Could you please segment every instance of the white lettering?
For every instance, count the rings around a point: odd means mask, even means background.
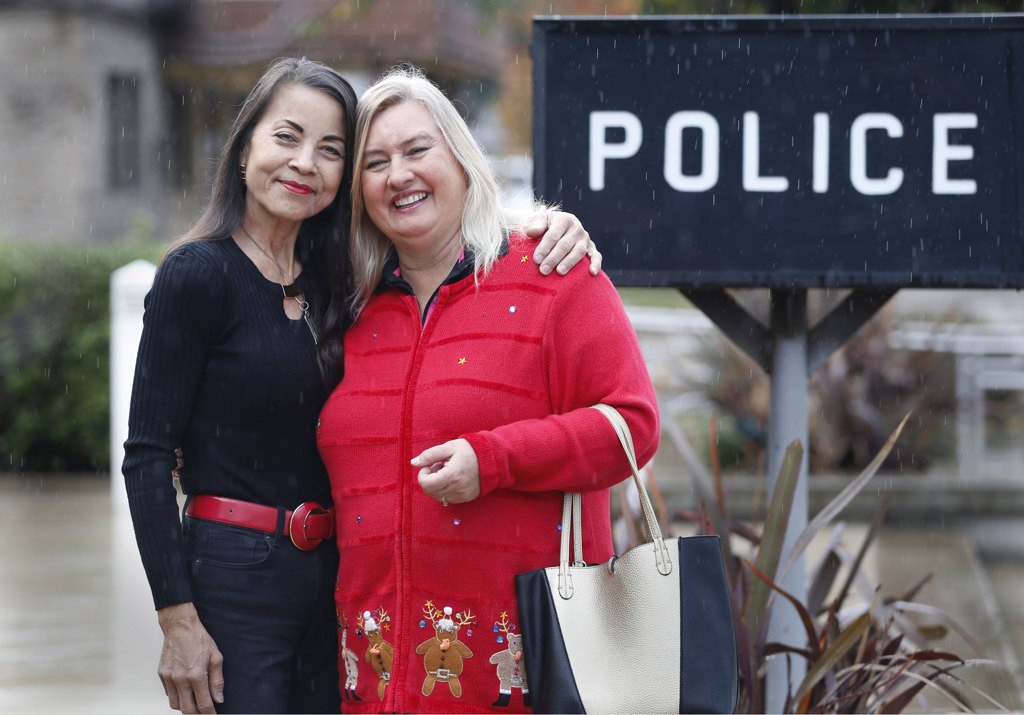
[[[870,178],[867,174],[867,132],[871,130],[884,130],[890,138],[898,138],[903,136],[903,126],[895,116],[887,113],[866,113],[859,116],[853,121],[850,131],[850,180],[854,188],[864,195],[881,195],[895,193],[903,183],[904,173],[901,168],[890,168],[885,178]]]
[[[977,182],[972,179],[949,179],[949,161],[966,161],[974,158],[973,145],[950,145],[949,140],[949,131],[953,129],[973,129],[978,127],[978,116],[972,113],[939,113],[933,117],[932,191],[936,194],[977,194]]]
[[[706,111],[684,110],[673,113],[666,121],[662,172],[668,186],[677,192],[696,193],[708,191],[720,184],[724,147],[732,146],[727,140],[723,146],[722,127],[717,118]],[[761,175],[760,115],[752,110],[742,114],[741,182],[744,191],[777,193],[788,191],[794,179],[800,187],[809,175],[811,191],[825,195],[831,188],[832,127],[828,112],[813,113],[812,148],[809,163],[802,153],[796,153],[787,165],[794,177]],[[881,131],[890,139],[904,138],[904,125],[895,115],[883,112],[867,112],[854,118],[849,128],[849,186],[864,196],[892,195],[904,185],[905,169],[891,164],[882,176],[868,174],[868,133]],[[612,160],[624,160],[637,156],[643,142],[644,132],[640,119],[633,113],[624,111],[596,111],[589,114],[589,187],[592,192],[606,189],[607,163]],[[969,178],[949,178],[950,163],[970,161],[975,158],[975,147],[968,143],[953,143],[952,133],[956,130],[976,129],[980,123],[977,113],[951,113],[934,114],[931,153],[931,189],[934,194],[976,195],[979,182]],[[700,166],[690,161],[691,173],[684,173],[684,158],[699,146]],[[874,150],[881,157],[887,156],[886,148],[875,143]],[[622,131],[613,142],[609,138],[609,129]]]
[[[829,140],[830,119],[828,114],[819,112],[814,115],[813,151],[812,158],[813,163],[812,170],[812,190],[816,193],[824,193],[828,192],[830,159]]]
[[[783,192],[788,189],[789,183],[785,177],[760,176],[760,156],[759,117],[756,112],[748,111],[743,114],[743,188],[748,191],[755,192]]]
[[[700,192],[709,190],[715,186],[719,178],[719,157],[720,129],[718,123],[711,114],[701,111],[681,111],[672,115],[666,124],[665,132],[664,177],[669,186],[678,191],[685,192]],[[698,129],[701,133],[701,164],[699,173],[687,175],[683,173],[683,133],[685,129]]]
[[[609,159],[622,159],[634,156],[641,146],[643,134],[641,122],[634,114],[622,111],[597,111],[590,113],[589,161],[589,185],[591,191],[602,191],[605,187],[605,161]],[[620,143],[608,143],[606,133],[608,128],[622,128],[625,132],[625,139]]]

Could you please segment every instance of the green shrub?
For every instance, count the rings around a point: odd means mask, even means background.
[[[883,595],[880,584],[873,583],[862,568],[886,515],[883,499],[861,547],[854,553],[834,539],[825,542],[825,550],[806,571],[805,594],[790,594],[780,586],[802,558],[809,563],[808,550],[814,540],[872,480],[905,432],[912,418],[908,412],[862,472],[816,514],[784,552],[804,450],[798,439],[788,445],[763,518],[748,522],[735,519],[728,504],[728,490],[714,449],[717,439],[716,416],[711,417],[706,431],[709,441],[710,469],[704,462],[673,415],[663,420],[664,435],[677,447],[698,498],[700,510],[672,512],[665,503],[652,472],[647,472],[647,485],[663,536],[672,537],[679,522],[692,522],[695,533],[720,535],[734,619],[739,679],[737,713],[768,713],[767,681],[772,668],[786,677],[780,681],[785,690],[781,713],[897,713],[919,711],[925,696],[951,706],[953,712],[1011,712],[965,676],[972,667],[1004,669],[1003,664],[984,658],[968,658],[941,647],[942,639],[953,630],[978,654],[983,646],[948,614],[917,599],[930,574],[907,591],[891,596]],[[642,512],[628,502],[629,483],[625,482],[612,490],[617,554],[648,540]],[[769,641],[768,626],[773,609],[784,599],[794,607],[805,638],[793,633],[791,643]],[[802,662],[805,674],[795,688],[788,687],[791,664]]]
[[[136,244],[128,245],[49,246],[0,245],[0,471],[107,471],[109,467],[109,377],[110,273],[137,258],[159,261],[161,246]]]

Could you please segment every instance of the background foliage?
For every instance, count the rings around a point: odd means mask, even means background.
[[[853,551],[843,545],[841,522],[823,543],[824,553],[808,571],[803,600],[779,586],[799,559],[808,559],[810,546],[875,475],[902,436],[910,418],[906,414],[864,470],[815,515],[784,554],[783,550],[804,449],[798,440],[788,445],[764,518],[754,522],[734,519],[714,448],[708,469],[701,461],[686,435],[669,421],[666,436],[679,447],[700,502],[699,512],[670,512],[651,471],[646,472],[647,485],[663,536],[672,537],[682,522],[693,522],[697,534],[719,534],[732,606],[739,676],[737,713],[769,713],[765,678],[771,666],[805,660],[806,674],[796,688],[787,688],[782,713],[862,713],[945,712],[951,704],[956,712],[1010,712],[965,672],[974,668],[1000,669],[996,661],[960,654],[941,645],[953,630],[970,645],[971,656],[980,655],[985,648],[948,614],[916,599],[933,574],[926,574],[914,586],[891,597],[862,570],[885,518],[885,503],[883,499],[860,548]],[[628,480],[612,489],[617,554],[645,542],[650,538]],[[785,643],[768,641],[768,624],[776,602],[787,599],[797,612],[807,638]],[[710,443],[716,444],[716,419],[710,418]],[[942,710],[931,709],[938,702]]]
[[[109,384],[110,272],[138,258],[158,262],[161,247],[135,242],[115,245],[64,246],[0,245],[0,471],[107,471],[109,467]]]
[[[888,455],[883,468],[909,472],[923,472],[936,463],[954,459],[956,409],[954,357],[947,353],[899,350],[889,347],[889,334],[898,319],[887,305],[810,376],[808,386],[808,464],[810,474],[848,472],[865,468],[906,413],[914,414],[904,429],[900,447]],[[716,374],[691,389],[704,391],[721,423],[717,443],[724,468],[751,473],[762,472],[766,457],[770,415],[770,376],[717,333],[705,343],[698,360],[715,368]],[[957,321],[952,315],[944,326]]]

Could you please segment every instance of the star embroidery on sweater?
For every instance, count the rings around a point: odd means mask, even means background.
[[[521,262],[525,264],[528,260],[528,256],[527,255],[523,255],[521,258]]]
[[[468,362],[466,357],[463,357],[459,358],[458,363],[460,365],[464,365]]]

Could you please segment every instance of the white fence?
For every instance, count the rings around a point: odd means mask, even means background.
[[[156,671],[162,640],[149,588],[136,545],[121,468],[124,442],[127,436],[129,406],[137,352],[142,330],[143,300],[152,284],[155,271],[153,264],[140,260],[122,267],[111,274],[110,409],[112,529],[111,533],[112,567],[112,672],[115,691],[123,695],[138,693],[141,700],[148,694],[159,692]]]

